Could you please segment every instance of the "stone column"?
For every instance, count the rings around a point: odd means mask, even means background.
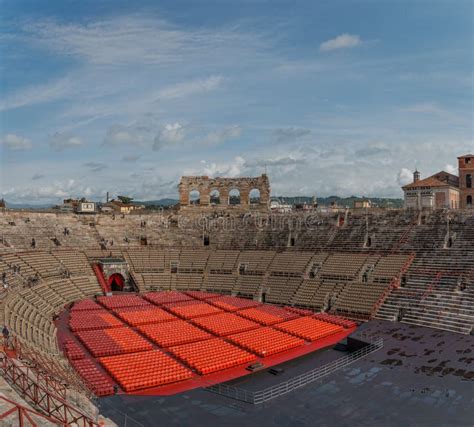
[[[188,186],[185,184],[181,182],[178,186],[179,192],[179,198],[180,206],[188,206],[189,204],[189,195]]]
[[[200,193],[200,204],[203,206],[209,206],[210,204],[210,191],[209,187],[202,187],[199,189]]]

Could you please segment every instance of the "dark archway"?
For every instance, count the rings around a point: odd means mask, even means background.
[[[189,193],[189,203],[192,205],[200,205],[200,192],[197,190],[191,190]]]
[[[123,291],[125,283],[125,280],[122,275],[118,273],[114,273],[109,277],[108,282],[108,286],[111,291]]]
[[[210,201],[211,205],[216,205],[220,204],[220,193],[217,189],[213,189],[210,193]]]
[[[251,189],[249,193],[249,204],[259,204],[261,201],[261,195],[259,190],[255,188],[253,189]]]
[[[466,199],[466,203],[468,208],[471,208],[473,204],[473,200],[471,195],[468,195]]]
[[[234,188],[229,191],[229,205],[239,205],[241,202],[240,196],[240,192],[238,189]]]

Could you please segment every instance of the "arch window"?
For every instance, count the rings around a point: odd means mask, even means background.
[[[210,192],[210,203],[214,205],[220,204],[220,192],[216,189],[215,189]]]
[[[250,190],[249,195],[249,203],[252,204],[259,204],[261,199],[260,191],[258,189],[254,188],[255,189]]]
[[[471,208],[473,203],[472,198],[471,194],[470,196],[469,194],[466,199],[466,201],[467,207]]]
[[[240,198],[240,192],[239,190],[234,188],[235,189],[230,190],[229,195],[229,205],[238,205],[241,203]]]
[[[471,174],[467,174],[466,177],[466,187],[468,188],[472,188],[472,176]]]
[[[189,203],[192,205],[199,205],[200,203],[200,192],[197,190],[191,190],[189,194]]]

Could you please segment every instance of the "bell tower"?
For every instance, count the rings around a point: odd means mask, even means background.
[[[460,207],[463,209],[474,208],[474,154],[468,154],[458,158],[459,176],[460,198]]]

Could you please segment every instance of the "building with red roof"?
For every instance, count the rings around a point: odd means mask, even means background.
[[[441,171],[436,174],[421,180],[419,171],[415,171],[413,182],[402,187],[404,192],[405,204],[405,208],[418,209],[424,208],[433,209],[438,209],[447,208],[456,209],[460,207],[460,200],[459,177],[444,171]]]

